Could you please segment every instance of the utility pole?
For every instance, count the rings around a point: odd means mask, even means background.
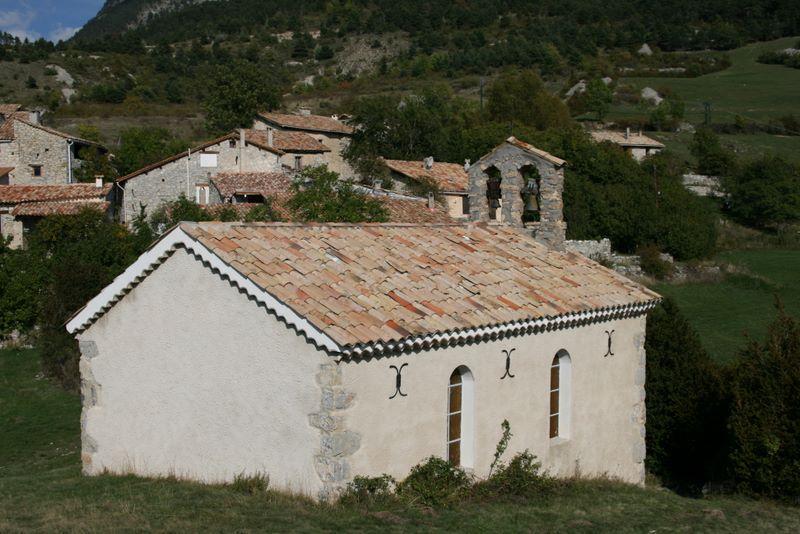
[[[481,76],[479,89],[480,95],[480,110],[481,116],[483,115],[484,103],[484,92],[485,78]]]
[[[706,127],[710,126],[711,120],[711,103],[709,102],[705,102],[703,103],[704,109],[704,124]]]

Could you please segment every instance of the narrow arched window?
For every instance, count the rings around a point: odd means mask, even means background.
[[[447,460],[454,465],[466,467],[473,467],[473,439],[474,387],[472,375],[468,368],[461,366],[454,370],[450,377],[448,387],[447,436]]]
[[[549,434],[550,438],[565,438],[569,437],[570,423],[571,393],[571,360],[568,352],[562,349],[557,353],[552,362],[550,370],[550,401]]]

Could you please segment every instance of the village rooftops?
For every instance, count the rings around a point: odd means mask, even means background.
[[[273,200],[272,207],[282,220],[291,221],[294,217],[287,205],[292,196],[292,188],[293,178],[285,173],[275,172],[227,172],[218,174],[211,179],[223,199],[227,200],[237,195],[259,195]],[[358,190],[363,192],[379,201],[387,211],[390,221],[401,223],[450,223],[454,221],[442,206],[436,204],[432,207],[428,207],[427,200],[397,195],[382,194],[360,186],[354,186]]]
[[[315,153],[330,152],[330,149],[309,134],[298,131],[279,131],[273,130],[271,133],[265,130],[249,129],[245,131],[245,139],[256,143],[260,146],[270,146],[287,153]],[[272,137],[272,145],[270,145],[270,134]]]
[[[607,141],[624,147],[635,148],[645,148],[662,149],[666,146],[660,142],[640,133],[632,133],[628,131],[624,132],[619,131],[601,130],[591,132],[592,138],[598,143]]]
[[[15,139],[14,122],[20,122],[26,125],[43,131],[62,138],[66,140],[75,142],[81,144],[95,146],[104,150],[106,149],[99,143],[85,139],[32,122],[25,119],[29,116],[29,112],[14,112],[0,123],[0,141],[12,141]]]
[[[110,208],[110,202],[103,200],[97,199],[95,200],[84,200],[52,202],[30,202],[20,204],[13,209],[11,214],[16,217],[42,217],[56,215],[75,215],[86,209],[91,209],[104,213]]]
[[[332,354],[359,356],[418,349],[535,333],[644,314],[660,299],[656,293],[580,255],[554,251],[510,227],[501,225],[469,224],[422,225],[383,224],[203,223],[179,223],[71,319],[66,328],[73,333],[86,329],[178,248],[185,248],[311,342]]]
[[[349,135],[353,134],[353,128],[332,117],[307,114],[289,114],[269,112],[262,112],[258,115],[267,122],[282,128],[325,133],[331,133]]]
[[[94,184],[82,183],[74,184],[46,185],[0,185],[0,204],[19,204],[27,202],[51,202],[85,200],[104,198],[110,193],[113,184],[107,183],[99,187]]]
[[[469,180],[467,172],[462,164],[437,162],[431,160],[415,161],[385,159],[384,162],[390,170],[416,181],[427,179],[433,180],[442,192],[467,192]]]

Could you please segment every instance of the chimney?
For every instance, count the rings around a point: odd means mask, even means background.
[[[638,135],[641,137],[643,135],[641,126],[639,129]]]
[[[470,159],[465,159],[464,168],[465,171],[469,171],[468,170],[471,164]]]
[[[102,188],[104,184],[104,176],[102,175],[96,175],[95,178],[95,187],[98,188]]]
[[[630,127],[626,127],[625,138],[626,140],[629,139],[630,135]]]
[[[303,116],[309,116],[311,115],[311,111],[309,108],[305,107],[300,107],[302,108],[298,108],[298,115]]]
[[[372,187],[374,189],[381,189],[381,186],[382,184],[380,180],[373,180]]]
[[[245,129],[241,128],[239,131],[239,139],[238,156],[237,161],[238,159],[238,169],[241,173],[243,169],[243,153],[245,146],[246,139],[245,136]]]
[[[273,129],[268,127],[267,132],[267,142],[269,147],[273,147],[274,143],[274,138]]]
[[[424,158],[423,162],[425,170],[431,170],[433,166],[434,160],[435,159],[431,156]]]

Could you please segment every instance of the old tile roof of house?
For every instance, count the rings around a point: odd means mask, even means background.
[[[428,178],[435,181],[440,189],[445,192],[466,192],[468,187],[469,180],[468,175],[463,165],[455,163],[433,162],[430,169],[426,169],[424,161],[414,161],[385,159],[384,162],[389,169],[405,176],[413,180],[418,180]]]
[[[273,147],[284,152],[293,153],[317,153],[328,152],[331,150],[323,144],[317,139],[306,133],[298,131],[281,131],[273,130]],[[265,130],[250,129],[245,131],[245,139],[248,139],[260,146],[269,146],[268,136],[268,132]]]
[[[273,199],[272,207],[283,221],[294,221],[294,214],[287,208],[287,203],[291,199],[293,178],[285,173],[271,172],[231,172],[218,174],[211,180],[220,193],[222,199],[229,199],[235,194],[259,194]],[[363,188],[366,193],[381,202],[388,212],[390,221],[401,223],[450,223],[454,221],[443,206],[437,204],[433,208],[429,208],[426,200],[411,198],[401,198],[384,195],[373,194],[367,188]]]
[[[289,128],[301,130],[352,135],[353,128],[331,117],[316,115],[282,114],[284,113],[262,112],[258,114],[266,120],[285,128]]]
[[[210,179],[225,200],[236,194],[242,194],[246,193],[259,194],[265,197],[291,192],[292,177],[282,172],[221,172]]]
[[[663,149],[665,145],[660,142],[640,133],[631,133],[616,131],[603,130],[599,131],[592,131],[591,135],[594,140],[598,142],[602,142],[606,141],[626,147],[639,148],[659,148]]]
[[[168,157],[161,160],[145,166],[117,179],[116,182],[124,182],[139,175],[144,174],[187,156],[190,152],[193,154],[204,150],[220,143],[234,139],[238,139],[239,132],[232,132],[223,136],[211,140]],[[284,152],[277,148],[268,146],[266,143],[262,144],[258,140],[250,139],[245,136],[245,142],[282,156]]]
[[[0,125],[0,140],[5,140],[7,141],[15,139],[14,122],[20,122],[53,135],[82,144],[96,146],[105,149],[100,143],[88,140],[35,123],[28,120],[29,112],[15,112]]]
[[[19,204],[25,202],[50,202],[97,199],[104,199],[111,191],[114,184],[108,183],[99,188],[95,184],[78,183],[74,184],[46,185],[0,185],[0,204]]]
[[[28,202],[17,205],[12,211],[12,215],[22,217],[41,217],[55,215],[75,215],[85,209],[95,209],[101,212],[106,212],[110,206],[110,202],[99,200],[78,200],[76,201],[48,202]]]
[[[0,114],[7,115],[21,110],[22,106],[21,104],[11,103],[4,104],[0,104]]]
[[[67,325],[69,332],[83,330],[118,301],[175,248],[184,246],[317,345],[333,353],[357,356],[538,332],[642,314],[657,303],[658,294],[578,254],[553,251],[509,226],[472,224],[437,225],[240,223],[180,223],[71,319]]]

